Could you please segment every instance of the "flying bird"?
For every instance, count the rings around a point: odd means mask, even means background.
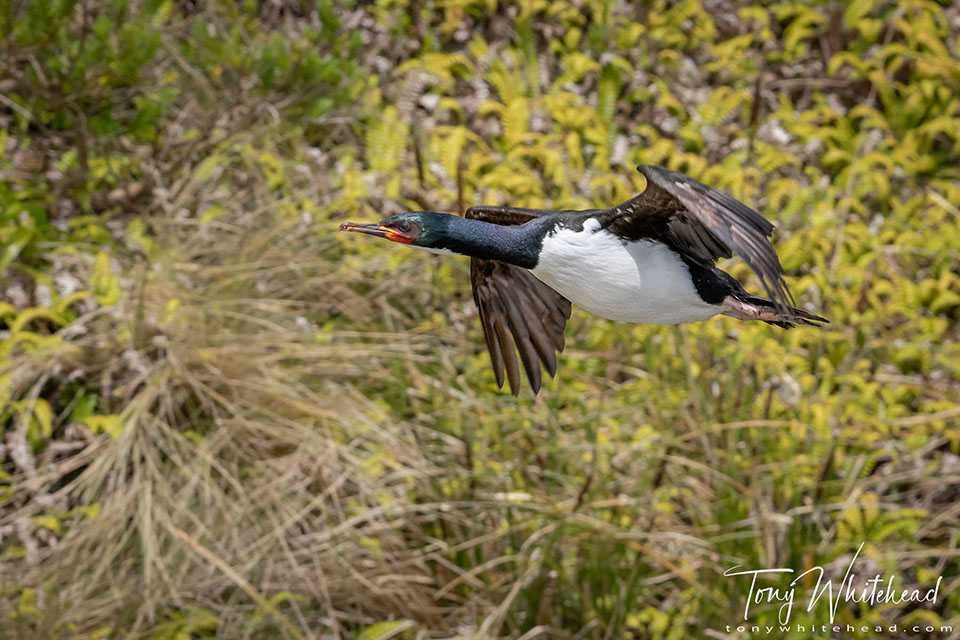
[[[775,227],[755,211],[736,200],[693,179],[661,167],[646,165],[638,167],[648,183],[641,195],[607,209],[557,211],[496,206],[469,207],[464,217],[427,211],[403,212],[373,224],[343,222],[339,230],[368,234],[436,253],[470,256],[472,289],[498,386],[502,388],[505,372],[514,396],[520,392],[518,353],[534,393],[541,387],[541,364],[552,377],[564,344],[564,330],[573,303],[598,316],[615,321],[650,324],[674,324],[704,320],[720,314],[744,320],[758,320],[786,329],[798,324],[816,326],[829,320],[795,307],[778,258],[767,238]],[[769,298],[749,294],[737,280],[715,266],[717,260],[737,253],[758,276]]]

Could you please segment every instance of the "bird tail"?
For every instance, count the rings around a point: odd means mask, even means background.
[[[785,307],[779,306],[769,299],[748,294],[743,294],[735,297],[731,295],[726,297],[722,304],[724,308],[723,314],[740,319],[749,320],[759,320],[788,330],[798,325],[804,325],[820,327],[824,323],[829,323],[828,319],[801,309],[789,306]]]

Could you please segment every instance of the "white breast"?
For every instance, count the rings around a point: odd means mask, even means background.
[[[535,276],[577,305],[601,317],[617,321],[653,324],[672,324],[705,320],[721,311],[719,306],[705,303],[697,293],[688,268],[679,256],[661,243],[650,241],[625,242],[600,227],[600,222],[592,218],[585,221],[582,232],[561,228],[545,237],[537,266],[531,271]]]

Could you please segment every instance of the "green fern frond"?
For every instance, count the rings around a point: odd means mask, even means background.
[[[486,79],[496,90],[501,100],[504,104],[508,104],[523,93],[524,87],[523,77],[515,71],[508,69],[504,61],[500,59],[496,59],[491,65],[489,70],[486,75]],[[509,59],[514,59],[511,55]]]
[[[502,115],[502,122],[504,129],[504,138],[508,149],[525,141],[526,135],[529,131],[530,111],[529,101],[525,98],[521,97],[516,97],[508,103]]]
[[[469,77],[475,73],[475,69],[471,61],[464,55],[460,53],[443,53],[431,52],[398,65],[397,69],[398,73],[406,73],[415,70],[426,72],[438,78],[445,88],[451,88],[454,84],[457,77]]]
[[[380,120],[369,129],[366,142],[367,146],[367,159],[372,169],[387,172],[396,170],[400,164],[405,151],[409,136],[409,126],[401,120],[395,107],[391,106],[385,109]]]

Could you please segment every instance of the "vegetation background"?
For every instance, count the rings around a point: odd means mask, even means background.
[[[960,6],[929,1],[572,0],[191,1],[187,0],[0,0],[0,636],[14,638],[536,638],[760,638],[769,634],[725,632],[742,620],[749,579],[723,577],[729,567],[824,567],[837,582],[862,541],[857,573],[895,575],[901,587],[928,589],[943,576],[936,605],[841,606],[836,621],[859,627],[849,638],[960,637],[960,333]],[[662,164],[729,192],[777,222],[776,245],[799,303],[832,319],[827,328],[789,331],[722,318],[680,327],[614,325],[575,310],[559,375],[535,398],[496,391],[469,291],[466,260],[436,257],[334,232],[342,220],[372,221],[405,209],[456,211],[477,203],[576,208],[613,204],[643,189],[638,163]],[[824,624],[826,608],[808,612],[796,605],[792,623]],[[749,622],[775,624],[777,605],[752,607]],[[935,626],[936,633],[903,633],[908,623]],[[724,266],[756,288],[743,263]],[[772,637],[831,638],[819,630]]]

